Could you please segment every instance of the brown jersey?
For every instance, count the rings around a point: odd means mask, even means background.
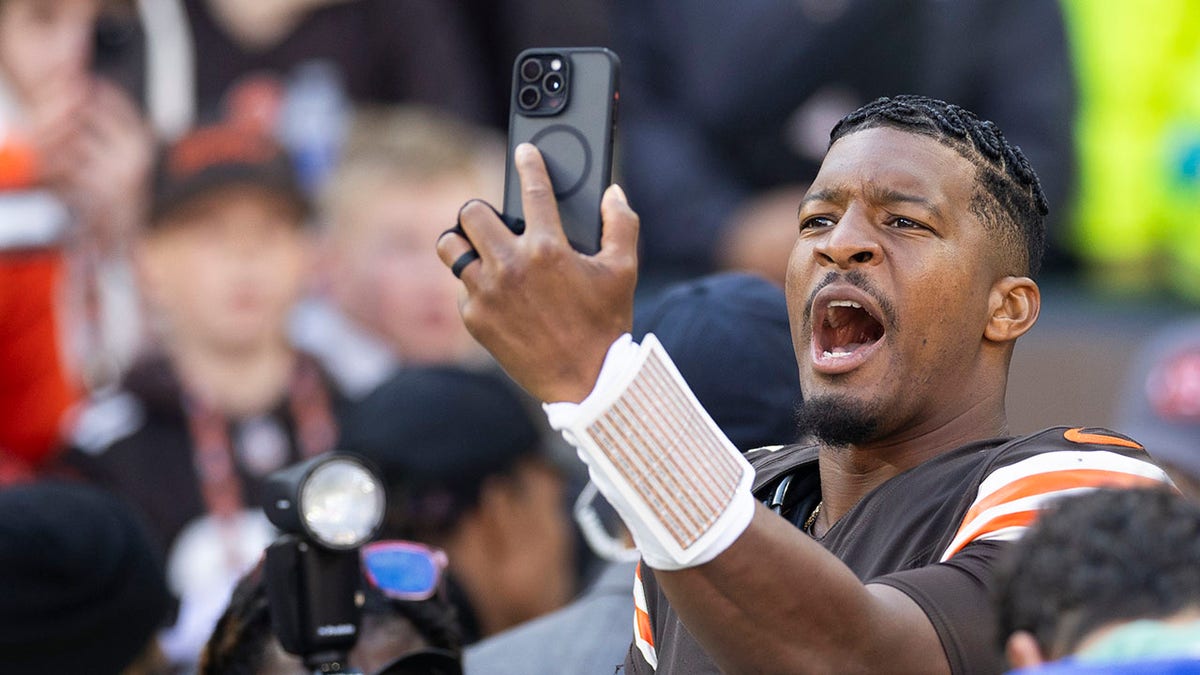
[[[1098,487],[1121,487],[1170,483],[1137,442],[1105,430],[1057,427],[1019,438],[982,440],[960,447],[901,473],[871,491],[816,541],[843,561],[864,582],[890,585],[909,595],[924,611],[937,632],[953,673],[1000,673],[1005,669],[990,602],[996,561],[1051,500]],[[720,672],[675,614],[648,567],[640,565],[635,580],[634,640],[626,660],[626,673],[695,674]],[[773,502],[781,479],[792,477],[782,501],[782,513],[799,526],[821,500],[816,445],[796,445],[751,452],[747,457],[756,470],[754,493],[762,501]]]

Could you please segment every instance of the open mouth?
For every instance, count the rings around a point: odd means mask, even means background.
[[[818,349],[825,358],[847,358],[862,348],[878,342],[884,336],[884,327],[860,304],[852,299],[830,300],[825,309],[824,314],[814,331]]]

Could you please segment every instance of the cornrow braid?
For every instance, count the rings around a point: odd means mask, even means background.
[[[1013,248],[1012,264],[1022,267],[1014,271],[1037,275],[1045,247],[1045,230],[1044,219],[1048,212],[1048,204],[1036,173],[1018,146],[1010,144],[996,125],[959,106],[925,96],[902,95],[877,99],[844,116],[831,130],[830,145],[845,135],[868,128],[888,126],[931,137],[953,148],[977,166],[980,191],[972,199],[972,210],[997,231],[1004,243]]]

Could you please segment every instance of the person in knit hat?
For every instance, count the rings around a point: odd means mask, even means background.
[[[172,612],[172,599],[166,587],[162,565],[142,522],[129,507],[107,492],[81,484],[46,482],[13,486],[0,491],[0,576],[5,590],[0,594],[0,646],[5,672],[34,672],[61,675],[128,675],[152,673],[162,664],[154,634]]]

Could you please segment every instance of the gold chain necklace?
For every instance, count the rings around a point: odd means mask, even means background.
[[[805,521],[802,529],[812,535],[812,528],[821,510],[823,503],[822,499],[816,506],[810,515]]]

